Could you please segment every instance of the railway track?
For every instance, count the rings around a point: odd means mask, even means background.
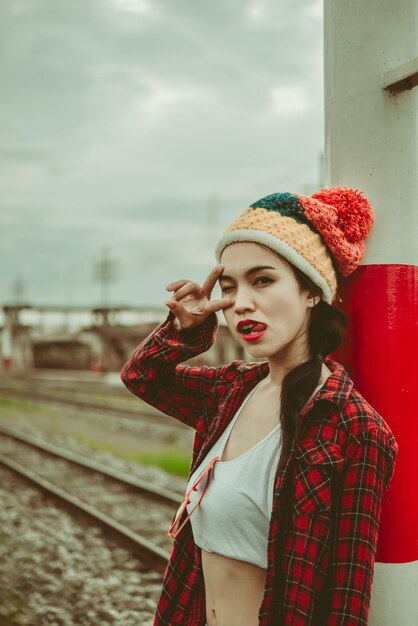
[[[125,398],[130,395],[122,389],[114,396],[111,388],[103,383],[98,386],[106,388],[106,393],[101,390],[101,403],[91,401],[88,397],[95,398],[96,389],[94,385],[88,394],[85,388],[89,386],[83,381],[81,394],[77,384],[66,382],[63,392],[59,384],[56,389],[54,381],[43,382],[33,381],[29,378],[20,380],[15,377],[2,377],[0,381],[0,400],[10,403],[11,410],[16,402],[23,401],[28,407],[20,407],[23,411],[30,407],[38,407],[54,411],[58,409],[60,415],[67,415],[67,419],[74,420],[72,412],[76,412],[76,419],[81,420],[85,423],[92,423],[95,429],[98,425],[105,426],[106,431],[114,432],[131,433],[140,439],[160,442],[166,445],[173,445],[188,453],[193,443],[193,433],[190,428],[132,396]],[[118,402],[127,402],[133,406],[128,409],[123,406],[119,406]],[[108,394],[109,402],[105,403]],[[20,408],[16,405],[16,411]],[[0,405],[0,417],[2,411]],[[79,432],[85,432],[83,428]]]
[[[153,569],[162,573],[167,565],[171,543],[165,534],[170,522],[182,499],[180,494],[146,484],[142,481],[94,462],[74,453],[50,444],[40,439],[1,425],[0,430],[0,463],[28,481],[73,513],[87,517],[91,522],[104,528],[107,534],[123,545],[128,546],[133,553],[150,564]]]
[[[137,400],[133,399],[130,403],[132,407],[123,406],[122,401],[126,403],[126,398],[121,398],[119,402],[112,396],[99,402],[93,399],[95,394],[86,392],[82,393],[76,388],[68,388],[63,391],[59,388],[51,389],[50,387],[44,388],[38,384],[34,385],[26,380],[24,383],[20,382],[11,384],[7,381],[0,382],[0,396],[31,402],[36,401],[52,404],[62,404],[82,409],[99,411],[103,413],[114,414],[134,419],[138,419],[139,414],[144,419],[151,420],[160,424],[166,425],[169,421],[165,414],[148,406],[145,408]],[[178,427],[183,427],[179,422]]]

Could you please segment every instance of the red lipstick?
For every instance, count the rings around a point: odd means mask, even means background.
[[[267,327],[265,324],[251,319],[240,320],[236,327],[237,329],[246,341],[256,341],[262,337]]]

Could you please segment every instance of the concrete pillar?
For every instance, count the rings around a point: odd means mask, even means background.
[[[342,292],[342,306],[351,316],[351,334],[343,349],[343,361],[353,376],[357,387],[389,424],[399,444],[399,452],[394,479],[384,498],[368,626],[416,626],[418,622],[418,427],[415,408],[418,404],[418,386],[416,378],[417,319],[418,161],[417,137],[418,93],[418,0],[350,0],[324,0],[325,113],[325,186],[346,186],[363,190],[374,210],[375,223],[367,243],[367,250],[361,266],[347,282]]]

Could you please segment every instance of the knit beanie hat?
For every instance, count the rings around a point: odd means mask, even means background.
[[[300,270],[322,289],[324,300],[331,305],[335,297],[337,288],[337,276],[346,277],[357,268],[364,254],[365,248],[365,240],[369,234],[374,220],[370,204],[361,191],[347,188],[334,187],[321,189],[310,196],[305,196],[292,193],[273,193],[258,200],[245,209],[224,232],[216,247],[215,254],[218,264],[224,248],[235,242],[255,242],[266,246],[283,257]]]

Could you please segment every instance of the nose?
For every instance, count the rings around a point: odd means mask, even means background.
[[[243,314],[244,312],[251,311],[255,311],[255,304],[252,295],[251,290],[247,288],[238,288],[236,292],[234,300],[234,312],[239,315]]]

